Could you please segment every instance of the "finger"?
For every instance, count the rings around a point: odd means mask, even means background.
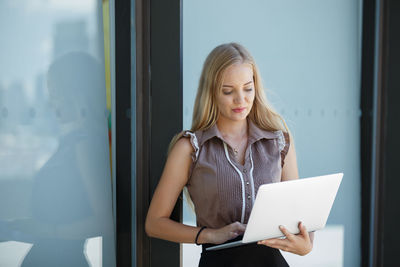
[[[236,232],[231,232],[233,231],[229,232],[229,239],[237,238],[236,237],[240,234]]]
[[[265,245],[273,247],[286,247],[290,246],[290,241],[289,241],[286,239],[267,239],[262,241]]]
[[[246,226],[245,225],[238,222],[236,222],[232,224],[232,229],[233,231],[244,232],[246,228]]]
[[[301,222],[299,222],[299,227],[301,235],[305,237],[303,238],[309,239],[309,235],[307,231],[306,226]]]
[[[229,231],[229,235],[228,233],[230,239],[236,238],[238,236],[243,234],[245,230],[245,229],[244,225],[239,222],[235,222],[229,225],[228,226]]]
[[[294,237],[294,235],[287,230],[284,226],[280,225],[279,228],[281,232],[285,235],[287,239],[292,240]]]
[[[239,231],[240,229],[243,233],[246,229],[246,225],[242,224],[240,224]]]
[[[238,235],[236,236],[240,235],[243,235],[244,231],[242,230],[234,230],[236,231],[232,231],[234,232]]]
[[[274,240],[270,239],[268,240],[264,240],[259,242],[259,244],[267,246],[273,248],[278,249],[289,252],[291,251],[290,245],[288,243],[282,242],[281,241],[283,240]]]
[[[266,245],[268,243],[272,243],[270,244],[274,243],[275,240],[279,240],[276,238],[271,238],[273,239],[262,240],[258,241],[258,244],[262,244]]]

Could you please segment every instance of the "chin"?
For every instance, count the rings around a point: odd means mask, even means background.
[[[240,115],[232,116],[229,118],[233,121],[239,121],[246,120],[248,115],[249,114],[243,114],[245,115]]]
[[[219,115],[224,118],[226,120],[228,120],[236,122],[244,120],[246,120],[249,114],[250,113],[246,113],[248,112],[242,114],[232,113],[225,114],[223,113]]]

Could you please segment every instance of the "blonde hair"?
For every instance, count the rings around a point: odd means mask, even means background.
[[[222,88],[223,76],[225,70],[230,66],[236,63],[246,63],[252,65],[255,96],[253,106],[248,116],[251,121],[260,128],[269,131],[276,131],[281,130],[285,132],[289,132],[287,125],[283,119],[272,107],[268,102],[265,94],[258,68],[253,58],[245,47],[237,43],[228,43],[217,46],[213,49],[207,57],[203,66],[194,106],[191,130],[193,132],[200,130],[204,131],[213,126],[217,121],[219,117],[219,112],[216,99]],[[173,147],[176,142],[183,136],[183,131],[174,137],[170,143],[169,150]],[[188,200],[189,205],[193,207],[188,193],[186,187],[184,192]]]

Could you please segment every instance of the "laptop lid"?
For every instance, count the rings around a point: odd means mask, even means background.
[[[259,188],[253,208],[242,240],[243,244],[271,238],[282,237],[282,233],[279,229],[280,224],[284,226],[292,233],[295,234],[299,233],[298,224],[301,220],[309,232],[321,229],[325,226],[332,206],[342,179],[343,173],[334,174],[314,177],[261,185]]]

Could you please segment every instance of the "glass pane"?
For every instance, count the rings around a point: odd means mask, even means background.
[[[342,266],[351,267],[360,265],[360,219],[361,219],[359,133],[360,70],[361,0],[299,1],[203,1],[183,0],[183,76],[184,100],[183,113],[184,129],[190,128],[194,100],[202,66],[207,55],[217,45],[233,41],[241,43],[250,50],[260,68],[267,96],[277,110],[282,114],[294,136],[296,146],[300,177],[305,177],[344,171],[343,181],[325,229],[316,233],[314,250],[304,257],[286,253],[284,255],[291,266]],[[194,245],[185,245],[183,247],[183,267],[197,266],[201,248]],[[184,223],[195,223],[189,207],[184,207]]]
[[[106,104],[105,63],[102,2],[91,0],[52,0],[18,1],[6,0],[0,2],[1,63],[0,68],[0,259],[0,266],[115,266],[114,229],[112,210],[112,190],[108,132],[108,122],[109,112]]]

